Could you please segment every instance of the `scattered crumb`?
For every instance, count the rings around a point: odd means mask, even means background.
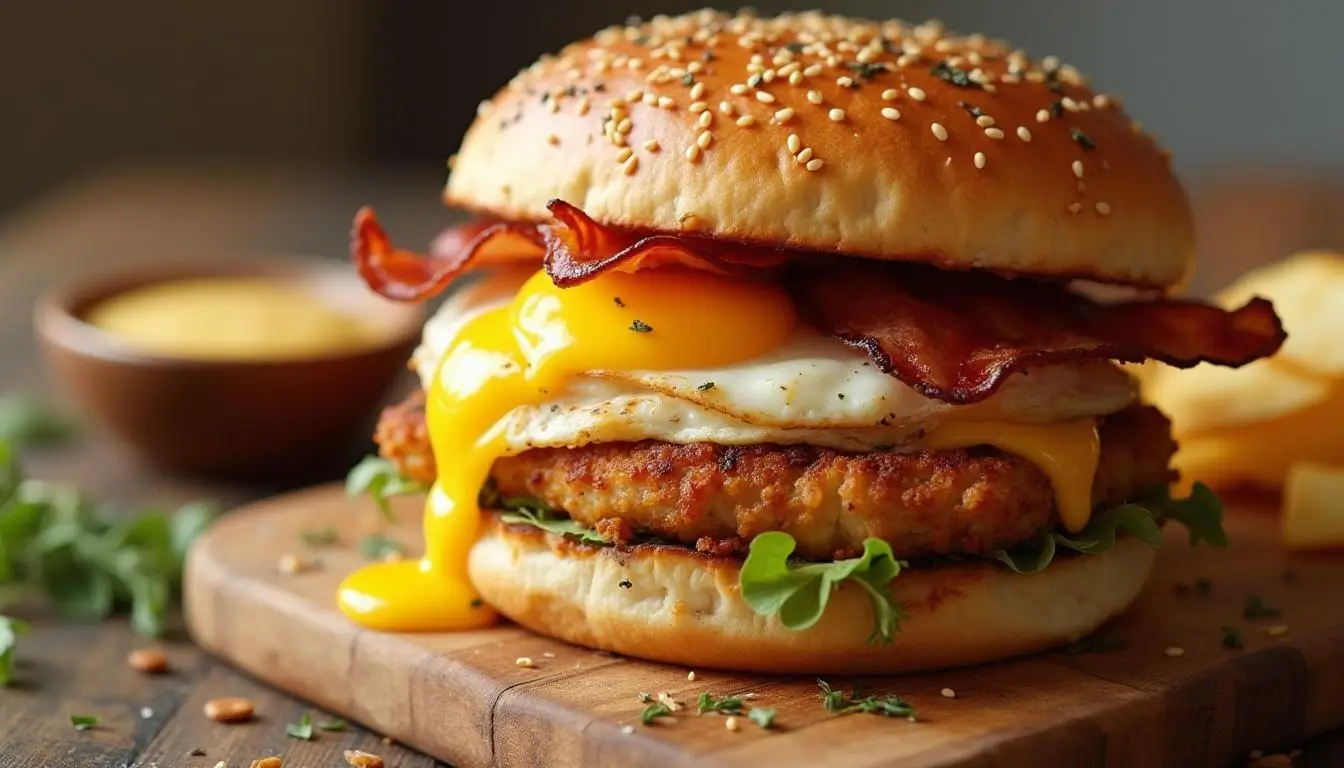
[[[347,764],[361,768],[383,768],[384,764],[383,757],[358,750],[345,750],[343,754]]]
[[[1272,637],[1276,637],[1284,635],[1288,632],[1288,626],[1284,624],[1275,625],[1265,628],[1265,634]]]
[[[280,557],[276,568],[282,573],[291,575],[316,569],[316,561],[310,559],[302,556],[291,553],[286,553]]]
[[[215,764],[214,768],[228,768],[226,761],[221,760]]]
[[[140,714],[143,719],[149,719],[153,718],[154,714],[154,710],[148,707],[144,707],[140,709]]]
[[[623,725],[620,732],[624,735],[630,735],[634,733],[635,729],[633,725]]]
[[[134,649],[128,656],[127,662],[134,670],[147,674],[159,674],[168,671],[168,660],[163,651],[151,648]]]
[[[1166,648],[1164,652],[1167,657],[1182,657],[1185,653],[1185,649],[1181,647],[1173,646]]]
[[[687,673],[687,680],[692,682],[696,680],[696,673],[692,670]]]
[[[945,698],[951,699],[956,697],[955,691],[951,688],[943,688],[941,691],[941,695]]]
[[[385,736],[381,739],[380,743],[386,746],[391,746],[393,743],[393,739],[389,736]]]
[[[679,711],[683,706],[678,702],[666,691],[662,691],[658,693],[657,698],[658,702],[662,704],[674,712]]]
[[[728,716],[725,720],[725,728],[732,732],[738,732],[741,728],[737,717],[733,716]]]
[[[273,756],[253,760],[249,768],[282,768],[283,762],[281,758]]]
[[[749,701],[754,700],[759,696],[754,692],[749,692],[744,694],[742,698]]]
[[[910,716],[906,718],[908,722],[913,723],[917,722],[917,717],[914,715],[910,715]]]
[[[254,704],[247,699],[239,697],[223,697],[208,701],[204,706],[204,714],[212,720],[222,723],[237,723],[251,720],[254,714]]]
[[[545,652],[542,654],[543,658],[552,659],[556,658],[555,654],[551,652]]]
[[[535,668],[535,663],[531,657],[522,656],[515,659],[515,665],[524,668]]]

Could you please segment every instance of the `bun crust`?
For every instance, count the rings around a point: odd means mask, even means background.
[[[453,163],[445,201],[509,220],[544,220],[546,201],[562,198],[603,224],[637,230],[687,232],[739,241],[1032,275],[1077,277],[1163,288],[1182,282],[1192,265],[1193,229],[1190,208],[1164,151],[1122,112],[1118,98],[1093,92],[1075,68],[1050,60],[1035,63],[1002,42],[978,36],[952,37],[934,23],[914,27],[808,14],[765,19],[705,11],[601,32],[531,66],[482,107]]]
[[[579,547],[532,529],[500,524],[496,520],[471,550],[469,575],[484,599],[525,628],[572,643],[666,663],[744,671],[803,674],[880,674],[975,664],[1040,650],[1082,637],[1129,606],[1141,591],[1156,556],[1154,547],[1127,537],[1105,554],[1062,558],[1041,574],[1020,575],[991,564],[956,565],[904,571],[894,584],[907,613],[893,644],[885,647],[867,642],[873,623],[872,603],[862,590],[843,583],[817,625],[797,633],[755,614],[739,596],[737,560],[705,556],[682,548],[649,546],[622,550]]]

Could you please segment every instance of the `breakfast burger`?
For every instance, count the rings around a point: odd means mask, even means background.
[[[1171,497],[1173,442],[1167,417],[1142,401],[1122,362],[1239,366],[1274,353],[1285,337],[1271,304],[1257,297],[1232,310],[1164,295],[1190,273],[1194,248],[1190,208],[1162,147],[1073,67],[980,35],[956,36],[936,23],[869,22],[810,13],[769,18],[707,11],[608,28],[530,66],[481,107],[451,167],[444,201],[477,217],[439,237],[425,256],[397,249],[367,208],[355,218],[352,255],[367,285],[392,300],[423,301],[454,285],[413,359],[423,390],[385,413],[376,435],[387,475],[366,487],[427,490],[423,559],[372,565],[348,577],[337,599],[359,624],[392,631],[474,629],[504,617],[546,636],[627,655],[688,665],[781,672],[884,672],[988,661],[1077,639],[1127,608],[1143,588],[1167,523],[1187,526],[1192,543],[1224,544],[1219,500],[1199,484],[1188,498]]]

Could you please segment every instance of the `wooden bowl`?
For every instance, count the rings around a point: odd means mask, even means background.
[[[85,277],[49,291],[36,302],[35,324],[45,362],[58,380],[90,413],[155,464],[170,470],[233,479],[292,479],[305,472],[323,471],[351,458],[368,440],[375,415],[417,342],[425,319],[422,306],[389,302],[368,291],[348,265],[320,260],[270,257],[263,263],[227,263],[210,266],[151,267],[118,274]],[[308,359],[252,361],[196,360],[159,356],[143,352],[81,319],[94,304],[118,293],[164,280],[213,276],[265,276],[286,282],[363,319],[379,331],[375,345]]]

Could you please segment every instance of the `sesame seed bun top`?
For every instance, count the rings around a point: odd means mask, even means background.
[[[928,261],[950,269],[978,267],[1028,275],[1082,277],[1122,284],[1168,287],[1182,282],[1193,263],[1193,228],[1189,207],[1164,150],[1122,111],[1119,98],[1093,91],[1078,70],[1051,57],[1035,62],[1005,43],[979,35],[953,36],[935,22],[914,26],[808,14],[763,18],[703,11],[603,31],[525,69],[491,100],[484,102],[454,162],[444,198],[451,204],[514,220],[544,220],[546,201],[559,197],[606,225],[697,235],[887,259]]]

